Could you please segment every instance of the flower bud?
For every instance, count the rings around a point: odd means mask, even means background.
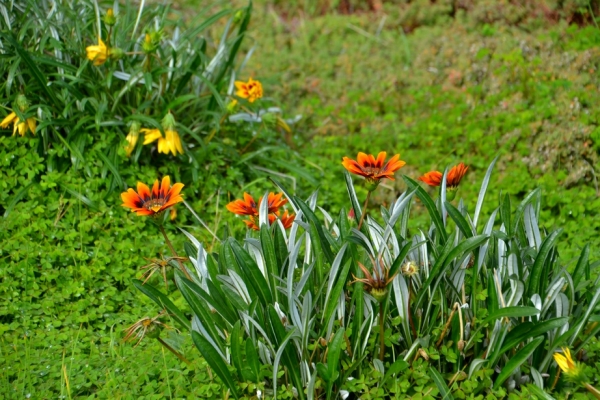
[[[370,294],[379,302],[382,302],[386,297],[388,291],[387,288],[383,287],[385,288],[374,288],[372,289]]]
[[[243,17],[244,19],[244,14],[245,14],[244,10],[241,9],[237,11],[234,16],[233,23],[236,24],[242,21]]]
[[[26,97],[22,94],[19,94],[16,98],[15,102],[20,111],[23,112],[27,110],[28,107],[29,109],[29,102]]]
[[[105,24],[109,26],[112,26],[116,24],[116,17],[112,8],[109,8],[106,13],[103,19]]]
[[[162,31],[153,31],[146,33],[144,41],[142,45],[143,51],[148,54],[155,52],[158,48],[162,39]]]
[[[226,109],[228,113],[232,113],[236,110],[238,103],[239,102],[235,99],[234,99],[227,105]]]
[[[161,122],[162,126],[166,133],[166,131],[175,131],[175,127],[176,123],[174,117],[170,111],[165,115],[165,116]]]
[[[114,47],[110,47],[108,51],[109,55],[110,58],[114,60],[118,60],[122,58],[124,56],[124,52],[122,49]]]

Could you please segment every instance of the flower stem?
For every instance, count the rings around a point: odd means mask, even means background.
[[[380,351],[379,358],[382,362],[384,360],[385,350],[384,329],[384,309],[383,302],[380,302],[379,319],[379,323],[380,327],[379,331],[380,341]]]
[[[598,399],[600,399],[600,391],[591,385],[587,383],[584,384],[584,385],[587,390],[591,393],[594,394],[592,395]]]
[[[369,191],[366,198],[365,202],[363,206],[362,214],[358,225],[358,230],[360,231],[361,228],[367,212],[368,203],[370,198],[371,192],[372,191]]]
[[[190,281],[192,279],[187,270],[184,266],[171,243],[163,226],[162,225],[158,225],[160,230],[163,235],[168,246],[171,252],[176,259],[179,264],[180,268],[185,275]]]

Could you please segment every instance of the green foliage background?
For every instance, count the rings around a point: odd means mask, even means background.
[[[500,19],[485,20],[472,13],[450,18],[443,7],[420,13],[394,2],[384,2],[385,19],[381,14],[338,15],[300,12],[292,5],[287,9],[278,3],[258,2],[243,51],[257,45],[243,73],[262,80],[266,94],[303,117],[285,143],[292,148],[257,154],[263,166],[296,177],[298,195],[305,196],[320,185],[320,196],[333,215],[347,202],[340,161],[342,156],[354,156],[357,151],[400,153],[408,165],[401,171],[414,178],[429,170],[462,161],[471,166],[458,195],[475,199],[481,177],[494,155],[501,155],[489,194],[510,193],[516,200],[535,187],[542,186],[544,206],[540,222],[550,229],[565,227],[560,256],[568,264],[586,243],[590,243],[592,261],[600,255],[596,166],[600,147],[598,78],[600,31],[592,25],[581,28],[530,17],[520,24]],[[166,250],[156,228],[121,208],[118,192],[111,192],[103,162],[90,159],[90,176],[73,167],[65,172],[52,171],[36,151],[39,138],[11,137],[8,130],[0,138],[0,357],[0,395],[6,398],[54,398],[58,396],[101,398],[220,397],[223,390],[188,342],[180,344],[194,365],[189,368],[149,340],[136,347],[121,343],[122,329],[144,316],[154,316],[158,310],[129,284],[146,258]],[[247,190],[259,194],[269,187],[265,173],[246,174],[253,167],[228,168],[239,153],[233,148],[210,148],[200,163],[208,171],[201,183],[183,191],[196,210],[214,226],[227,227],[241,234],[242,222],[223,213],[223,203]],[[151,165],[136,166],[123,159],[119,174],[129,186],[174,172],[167,164],[158,170]],[[385,204],[405,189],[399,180],[380,189],[376,202]],[[243,148],[249,137],[236,138],[234,126],[223,135]],[[103,131],[99,131],[94,150],[107,151]],[[176,224],[186,227],[190,217],[182,208]],[[203,230],[195,233],[209,243],[214,239]],[[272,143],[285,140],[272,133]]]

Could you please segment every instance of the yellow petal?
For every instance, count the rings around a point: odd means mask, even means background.
[[[19,127],[18,128],[19,134],[24,137],[27,129],[27,125],[25,121],[22,122],[18,123],[19,124],[15,123],[15,125]]]
[[[159,129],[151,129],[143,128],[139,131],[146,134],[145,135],[143,144],[146,145],[151,143],[159,139],[162,139],[162,135]]]
[[[27,123],[29,127],[29,130],[33,133],[31,134],[35,134],[36,128],[36,122],[35,118],[28,118],[27,121]]]
[[[569,366],[567,362],[567,359],[562,355],[558,353],[556,353],[553,355],[554,359],[563,372],[568,372],[569,370]]]
[[[16,113],[12,112],[6,116],[0,123],[0,128],[7,128],[11,122],[15,119],[19,120],[18,119],[16,115]]]

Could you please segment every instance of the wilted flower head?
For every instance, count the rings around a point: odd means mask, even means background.
[[[351,173],[364,177],[367,183],[367,190],[372,191],[377,187],[382,179],[386,178],[394,180],[394,173],[405,165],[406,163],[398,158],[400,158],[399,154],[394,155],[387,163],[385,161],[387,153],[385,152],[380,152],[376,159],[373,155],[359,152],[357,156],[357,160],[353,160],[347,157],[343,157],[342,165]]]
[[[408,261],[402,266],[401,270],[403,275],[406,276],[412,276],[418,273],[418,268],[417,264],[413,261]]]
[[[353,275],[354,279],[352,283],[359,282],[363,283],[367,292],[371,294],[376,300],[380,302],[384,300],[388,291],[387,287],[394,279],[397,273],[390,277],[389,274],[389,268],[384,265],[382,257],[376,260],[372,258],[373,268],[373,274],[363,265],[359,261],[358,265],[365,276],[365,278],[358,278]]]
[[[169,176],[165,176],[162,181],[159,189],[159,183],[158,178],[154,183],[153,188],[151,193],[148,186],[139,181],[137,187],[137,192],[130,188],[121,194],[123,202],[122,206],[130,208],[139,215],[144,215],[153,216],[161,213],[168,208],[178,203],[184,201],[180,193],[185,184],[180,183],[176,183],[171,187]]]
[[[144,258],[150,263],[140,268],[141,270],[145,270],[142,277],[145,278],[142,284],[145,284],[152,276],[156,272],[160,271],[164,281],[166,287],[168,288],[167,273],[167,268],[171,265],[170,263],[173,259],[179,262],[189,260],[185,257],[167,257],[160,259],[154,259]]]
[[[260,81],[249,78],[248,82],[239,81],[235,81],[235,87],[237,88],[236,95],[239,97],[246,99],[251,103],[263,96],[263,90],[262,85]]]
[[[143,338],[147,336],[151,338],[158,338],[163,327],[168,329],[172,328],[158,320],[167,314],[163,309],[158,315],[152,318],[144,317],[129,327],[125,330],[126,334],[122,341],[134,340],[137,338],[138,340],[135,346],[139,345]]]

